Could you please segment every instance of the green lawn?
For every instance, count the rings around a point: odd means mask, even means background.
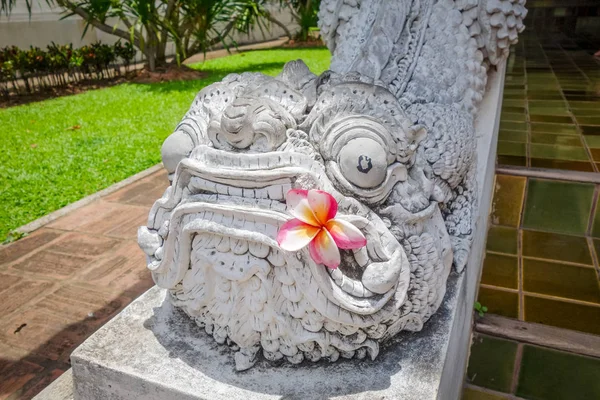
[[[278,74],[286,61],[302,58],[315,74],[326,70],[331,59],[327,49],[274,49],[242,53],[193,65],[197,69],[208,72],[207,78],[195,81],[148,84],[126,84],[76,95],[0,110],[0,243],[9,231],[102,189],[160,162],[160,146],[187,110],[197,92],[205,86],[221,79],[230,72],[255,71],[271,75]]]

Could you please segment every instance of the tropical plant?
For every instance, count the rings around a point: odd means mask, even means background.
[[[311,28],[317,26],[318,17],[318,13],[320,5],[320,0],[280,0],[280,4],[287,7],[290,11],[293,18],[299,26],[300,28],[296,38],[302,41],[306,41],[308,37]]]
[[[176,59],[178,63],[194,53],[203,52],[221,42],[226,48],[234,43],[231,34],[237,31],[246,32],[259,20],[264,19],[282,25],[271,16],[267,9],[265,0],[43,0],[49,4],[60,6],[65,12],[65,17],[78,14],[86,23],[86,31],[90,26],[99,30],[116,36],[129,42],[143,53],[150,70],[155,70],[157,66],[165,64],[167,44],[171,40],[175,45]],[[0,12],[9,13],[16,0],[0,0]],[[32,0],[25,0],[30,11]]]

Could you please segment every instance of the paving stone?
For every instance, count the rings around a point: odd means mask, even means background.
[[[1,293],[6,290],[11,288],[15,285],[22,280],[22,278],[16,276],[4,274],[0,274],[0,293]]]
[[[72,350],[99,327],[129,303],[131,299],[103,294],[83,288],[70,286],[60,289],[55,293],[47,297],[22,313],[15,315],[9,320],[4,323],[0,335],[0,341],[50,359],[66,361]]]
[[[91,262],[90,258],[83,257],[71,254],[62,254],[53,252],[46,250],[42,250],[12,266],[13,269],[28,272],[34,274],[40,274],[59,279],[71,276],[78,271],[82,269]]]
[[[25,255],[35,251],[40,247],[50,242],[60,236],[61,232],[48,229],[40,229],[32,234],[9,245],[0,247],[0,265],[10,263]]]
[[[120,240],[80,233],[71,233],[64,236],[59,240],[52,244],[47,249],[51,251],[76,255],[95,256],[103,254],[114,247],[119,243]]]
[[[147,224],[149,209],[150,207],[130,206],[129,212],[130,214],[130,218],[125,219],[116,224],[113,224],[113,228],[105,232],[106,236],[137,240],[137,231],[140,226]]]
[[[9,295],[4,296],[2,303],[2,307],[0,307],[0,318],[5,317],[20,307],[24,305],[38,296],[42,293],[52,288],[55,285],[49,281],[28,280],[24,279],[12,287]]]
[[[106,214],[110,213],[117,205],[116,204],[99,200],[83,207],[79,208],[47,225],[49,227],[64,230],[76,230],[81,226],[93,222],[102,220]]]
[[[159,198],[160,198],[169,184],[167,177],[167,172],[163,169],[138,182],[124,188],[106,197],[104,200],[146,206],[150,206]]]
[[[77,227],[77,231],[96,234],[104,234],[111,231],[121,237],[130,238],[135,238],[137,233],[137,226],[143,224],[148,215],[149,207],[143,207],[117,203],[113,203],[113,208],[109,212],[104,214],[99,218],[88,222]],[[135,226],[135,230],[131,231],[133,226]],[[137,223],[141,220],[141,224]],[[130,236],[123,236],[128,234]],[[109,236],[115,236],[114,234]]]
[[[93,285],[98,288],[103,287],[107,287],[137,293],[141,293],[151,287],[154,283],[149,272],[146,267],[145,256],[135,241],[128,241],[119,248],[105,257],[97,261],[81,276],[81,280]]]
[[[43,390],[47,386],[55,380],[59,378],[70,367],[66,363],[63,368],[56,368],[49,370],[45,370],[44,373],[37,374],[35,378],[30,380],[27,384],[23,386],[19,393],[21,399],[31,399]]]
[[[10,368],[3,372],[0,382],[0,399],[7,399],[10,394],[17,392],[28,382],[34,378],[44,370],[42,366],[26,361],[17,361],[10,364]],[[25,398],[20,396],[19,396],[16,398]]]

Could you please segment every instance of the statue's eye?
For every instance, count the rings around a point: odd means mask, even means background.
[[[347,180],[353,184],[361,188],[368,189],[373,188],[383,183],[385,179],[388,165],[386,160],[387,154],[384,148],[377,141],[367,138],[356,138],[349,141],[343,147],[338,154],[338,164],[342,173]]]

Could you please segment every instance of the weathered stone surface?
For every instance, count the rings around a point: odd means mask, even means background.
[[[376,362],[354,359],[336,363],[304,363],[296,367],[286,364],[272,364],[261,358],[254,368],[241,373],[235,371],[235,364],[227,349],[217,344],[205,332],[199,332],[194,322],[165,299],[165,291],[155,287],[134,302],[77,349],[72,358],[77,400],[114,399],[162,400],[167,399],[290,399],[378,399],[459,399],[468,354],[472,308],[485,246],[485,235],[476,235],[465,274],[450,273],[447,293],[438,311],[419,333],[402,332],[384,346]],[[486,231],[488,207],[491,201],[499,111],[504,71],[502,65],[498,73],[491,74],[487,96],[482,103],[479,117],[475,122],[480,167],[477,172],[478,194],[482,204],[476,217],[477,228]]]
[[[474,238],[478,202],[476,134],[474,122],[487,87],[489,67],[502,64],[523,26],[524,0],[406,1],[363,0],[359,1],[330,0],[321,2],[320,25],[333,56],[330,70],[317,77],[301,60],[288,62],[276,78],[256,73],[232,74],[200,91],[173,134],[165,141],[161,153],[172,184],[150,210],[147,226],[138,229],[138,242],[148,257],[148,265],[158,286],[169,290],[171,300],[219,343],[231,346],[238,370],[250,369],[259,353],[271,361],[285,360],[293,364],[324,359],[332,362],[344,358],[376,358],[383,343],[402,331],[419,331],[441,305],[452,264],[460,274],[466,265]],[[302,192],[307,204],[320,204],[314,199],[326,192],[334,213],[306,219],[320,225],[301,246],[282,244],[290,226],[302,220],[295,207]],[[354,245],[323,227],[334,217],[358,238]],[[319,242],[332,243],[328,252],[319,253]]]

